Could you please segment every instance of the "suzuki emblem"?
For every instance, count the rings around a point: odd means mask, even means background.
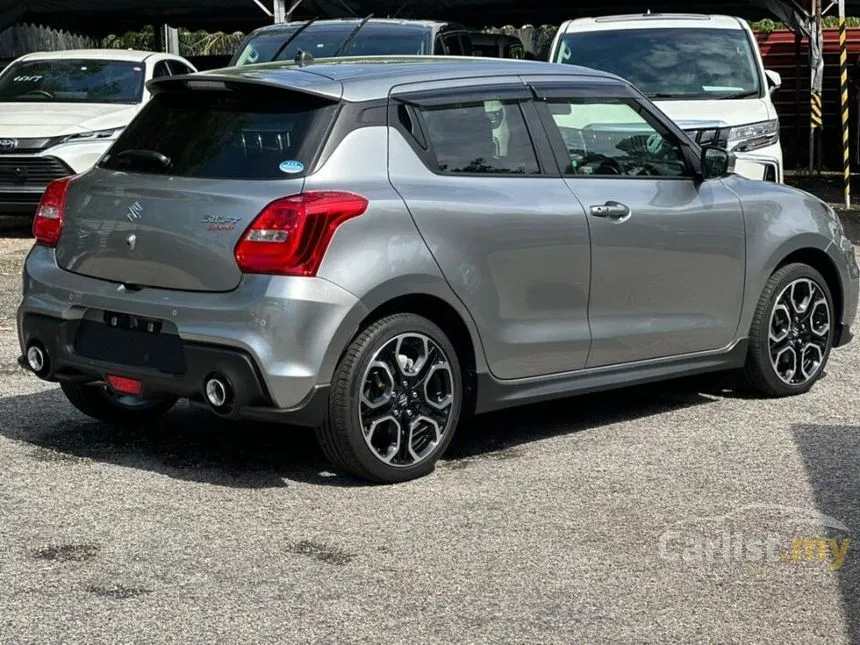
[[[18,141],[15,139],[0,139],[0,151],[10,151],[15,150],[18,146]]]
[[[133,233],[128,235],[126,239],[126,243],[130,251],[134,251],[136,246],[136,235]]]
[[[134,222],[139,220],[143,212],[143,208],[139,202],[137,200],[128,207],[127,217],[130,221]]]

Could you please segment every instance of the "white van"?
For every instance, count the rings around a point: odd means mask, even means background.
[[[736,153],[736,173],[749,178],[782,183],[783,179],[783,157],[779,139],[779,120],[770,96],[782,84],[779,74],[764,68],[754,35],[747,22],[736,17],[692,14],[645,14],[576,19],[562,23],[552,44],[550,62],[571,64],[608,71],[630,81],[674,121],[702,144],[715,143]]]

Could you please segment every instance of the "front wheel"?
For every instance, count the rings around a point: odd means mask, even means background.
[[[382,319],[369,326],[353,341],[336,369],[325,423],[316,433],[326,457],[342,470],[367,480],[382,483],[394,483],[414,479],[430,473],[452,439],[460,414],[462,403],[462,374],[454,347],[441,329],[426,318],[411,314],[397,314]]]
[[[797,263],[785,266],[772,275],[766,285],[754,315],[750,336],[750,348],[745,370],[746,381],[757,391],[771,397],[791,396],[808,391],[822,375],[832,347],[834,328],[834,307],[830,289],[820,273],[808,265]]]
[[[159,418],[171,409],[178,400],[173,397],[143,397],[115,394],[105,386],[69,381],[61,381],[60,385],[63,392],[73,406],[86,415],[98,420],[118,424],[149,423]]]

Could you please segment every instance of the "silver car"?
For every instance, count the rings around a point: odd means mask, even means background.
[[[837,214],[817,197],[783,186],[733,176],[731,155],[718,147],[699,147],[625,80],[588,69],[534,62],[427,57],[265,65],[151,81],[154,98],[91,172],[50,184],[34,223],[35,245],[26,261],[18,324],[23,366],[60,386],[75,408],[99,420],[136,423],[163,415],[181,397],[224,417],[313,426],[327,457],[342,470],[375,482],[400,482],[430,473],[466,415],[586,392],[698,373],[737,370],[758,393],[778,397],[805,393],[822,374],[831,349],[849,342],[858,299],[858,266]]]

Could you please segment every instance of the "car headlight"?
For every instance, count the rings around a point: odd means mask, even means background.
[[[101,130],[77,133],[63,137],[62,143],[71,142],[80,142],[115,140],[124,129],[124,127]]]
[[[746,152],[773,145],[779,141],[780,127],[777,119],[729,128],[727,142],[729,150],[735,152]]]

